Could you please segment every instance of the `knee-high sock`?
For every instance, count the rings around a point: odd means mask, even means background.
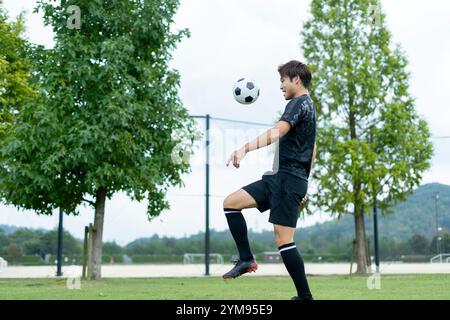
[[[253,255],[251,252],[247,234],[247,227],[245,219],[241,212],[241,209],[224,208],[224,212],[227,219],[228,225],[239,252],[240,260],[245,261],[249,261],[253,260]]]
[[[284,244],[278,248],[281,256],[288,272],[293,280],[298,293],[298,297],[306,299],[311,299],[312,297],[308,284],[306,277],[303,259],[302,258],[296,247],[295,242]]]

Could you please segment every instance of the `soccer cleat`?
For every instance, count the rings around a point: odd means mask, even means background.
[[[223,279],[229,279],[238,277],[246,273],[253,272],[257,270],[258,266],[255,260],[247,261],[236,260],[235,262],[236,262],[235,266],[228,272],[223,275]]]

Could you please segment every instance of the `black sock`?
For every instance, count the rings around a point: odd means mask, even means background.
[[[240,260],[245,261],[249,261],[253,260],[253,255],[251,252],[248,239],[247,232],[247,227],[245,219],[242,214],[240,209],[224,208],[225,215],[227,219],[228,225],[231,233],[237,246],[239,252]]]
[[[311,299],[312,297],[308,284],[306,277],[303,259],[302,258],[296,247],[295,242],[284,244],[278,248],[282,258],[287,270],[294,282],[295,286],[297,290],[298,297],[306,299]]]

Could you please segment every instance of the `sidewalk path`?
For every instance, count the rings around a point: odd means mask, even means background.
[[[148,264],[144,265],[102,265],[102,277],[109,278],[137,278],[160,277],[196,277],[203,276],[205,271],[204,265],[200,264]],[[450,275],[450,263],[382,263],[380,267],[381,274],[422,274],[445,273]],[[0,271],[0,278],[44,278],[55,277],[56,271],[56,267],[50,266],[11,266]],[[350,267],[350,263],[306,263],[305,268],[308,275],[349,275]],[[260,264],[256,273],[252,273],[248,276],[289,276],[283,264]],[[220,276],[234,266],[230,264],[210,264],[210,276]],[[82,266],[64,266],[62,271],[65,276],[76,276],[81,275],[82,270]],[[353,271],[356,271],[356,265],[353,265]]]

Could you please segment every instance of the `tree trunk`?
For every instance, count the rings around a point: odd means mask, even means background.
[[[94,228],[92,246],[92,251],[91,255],[92,259],[92,268],[89,277],[93,280],[97,280],[101,278],[102,247],[102,240],[104,220],[104,214],[106,195],[106,187],[101,187],[97,189],[96,194],[95,211]]]
[[[366,243],[365,228],[363,210],[359,209],[355,209],[355,215],[354,213],[355,223],[356,249],[356,259],[357,267],[356,274],[367,274],[367,260]]]

